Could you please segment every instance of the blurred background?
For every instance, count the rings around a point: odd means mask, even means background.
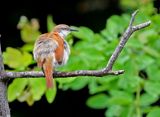
[[[60,24],[62,23],[82,28],[80,30],[86,34],[85,31],[86,30],[94,34],[96,38],[105,37],[105,29],[108,29],[106,22],[108,18],[118,19],[117,17],[122,18],[121,20],[115,20],[118,21],[124,20],[125,22],[120,32],[115,31],[117,35],[114,39],[119,37],[127,26],[131,13],[137,9],[140,9],[140,17],[137,22],[138,23],[146,21],[152,19],[155,21],[155,27],[159,19],[160,5],[160,1],[158,0],[88,0],[59,0],[31,1],[1,1],[0,14],[1,14],[0,23],[0,33],[2,36],[1,40],[2,44],[2,49],[5,53],[3,58],[7,60],[7,56],[10,50],[5,48],[10,47],[15,48],[18,50],[22,51],[25,44],[30,42],[26,41],[23,35],[23,31],[25,26],[20,24],[22,19],[20,21],[21,16],[25,16],[27,24],[33,19],[31,18],[36,18],[38,23],[38,27],[36,31],[39,30],[38,34],[48,32],[49,23],[53,26],[56,24]],[[146,106],[139,112],[140,108],[145,105],[141,105],[135,109],[133,107],[129,112],[122,108],[123,107],[128,109],[133,103],[125,102],[126,99],[118,100],[117,104],[112,104],[108,106],[103,105],[99,107],[98,104],[104,103],[105,94],[107,99],[111,96],[112,98],[112,88],[104,87],[99,90],[101,91],[91,91],[96,87],[104,85],[103,83],[110,83],[110,86],[114,82],[118,83],[124,81],[118,81],[117,77],[115,82],[113,80],[114,76],[107,81],[105,80],[100,81],[94,86],[92,87],[94,81],[91,83],[88,81],[68,81],[64,83],[60,83],[63,81],[58,81],[55,98],[53,102],[46,100],[45,91],[41,94],[40,99],[33,99],[31,103],[26,101],[28,97],[22,101],[20,97],[24,96],[29,83],[22,88],[21,95],[11,99],[14,94],[10,93],[11,92],[15,92],[18,90],[12,85],[8,88],[13,88],[9,90],[10,101],[10,105],[11,113],[13,117],[27,117],[38,116],[49,117],[47,116],[61,117],[65,116],[74,117],[90,116],[97,117],[137,117],[145,116],[152,111],[147,111],[148,107],[159,107],[159,90],[157,95],[151,99],[150,103]],[[133,102],[137,95],[140,95],[148,91],[145,87],[144,83],[149,76],[151,70],[148,70],[145,61],[143,65],[142,69],[135,69],[137,72],[137,76],[142,78],[141,84],[131,87],[136,90],[128,91],[133,97]],[[17,71],[24,70],[31,70],[36,69],[35,66],[36,65],[33,61],[28,65],[23,68],[14,68],[9,62],[5,61],[5,68],[9,70],[13,70]],[[148,32],[140,32],[145,35],[136,34],[133,38],[146,38],[154,36],[154,37],[159,39],[160,28],[156,27],[155,29],[157,31],[155,35],[154,30],[148,33],[152,35],[147,36]],[[79,41],[79,37],[82,41],[84,35],[79,35],[73,34],[73,36],[69,37],[70,43],[72,45]],[[89,69],[96,69],[99,64],[99,68],[102,68],[101,62],[93,67],[87,67],[86,64],[92,66],[92,62],[90,63],[85,63],[84,61],[84,67],[79,67],[75,68],[76,69],[86,68]],[[141,51],[140,46],[134,48],[134,42],[127,46],[131,48],[128,53],[132,53],[132,50],[137,55],[136,51]],[[95,95],[99,95],[98,99],[102,100],[102,102],[94,101],[94,97],[89,101],[86,100],[90,97]],[[160,52],[158,51],[145,50],[155,54],[156,61],[158,60]],[[118,85],[113,85],[113,87],[118,87],[115,91],[126,91],[125,88]],[[119,64],[115,68],[125,69],[127,72],[128,68],[123,68],[123,63],[119,62]],[[73,58],[75,57],[74,51],[82,46],[77,45],[73,46]],[[112,47],[110,47],[111,51],[112,52],[118,41],[113,42]],[[73,89],[75,84],[81,83],[82,85],[78,88]],[[123,57],[124,62],[129,61],[125,55],[123,52]],[[156,64],[147,58],[146,61],[149,61],[149,65]],[[32,55],[31,49],[23,49]],[[109,57],[111,53],[102,55],[105,57]],[[121,26],[119,26],[119,22],[117,22],[116,27],[121,29]],[[61,70],[70,70],[74,70],[73,66],[72,69],[65,68]],[[112,42],[112,39],[106,41],[108,44]],[[159,64],[156,68],[152,68],[159,71]],[[153,92],[154,88],[150,88],[149,92]],[[137,87],[142,87],[137,93]],[[139,116],[134,116],[134,110]],[[142,43],[144,48],[147,43]],[[146,99],[148,95],[144,95],[144,99]],[[124,102],[124,104],[119,104],[120,101]],[[128,70],[131,71],[128,75],[132,74],[132,70]],[[152,18],[155,14],[157,18]],[[129,80],[127,82],[133,82],[135,81]],[[13,83],[13,81],[9,81],[9,84]],[[38,92],[42,88],[35,90]],[[121,95],[121,93],[116,93],[116,95]],[[116,15],[116,18],[110,17]],[[146,87],[151,86],[148,83]],[[96,103],[95,105],[89,104],[91,103]],[[81,26],[88,27],[85,29]],[[132,66],[132,64],[128,64],[126,65]],[[107,110],[109,110],[109,114],[107,114]],[[87,43],[92,44],[92,41]],[[160,88],[159,84],[156,86]],[[109,23],[112,23],[111,19]],[[25,33],[29,35],[31,33]],[[107,34],[106,37],[110,37]],[[79,66],[81,63],[77,63]],[[117,115],[115,113],[121,113]],[[144,15],[146,17],[141,17]],[[125,113],[130,113],[128,115]],[[112,111],[115,109],[115,112]],[[122,110],[126,111],[121,112]],[[76,62],[76,58],[74,62]],[[105,66],[105,62],[103,62]],[[103,92],[104,94],[100,94]],[[32,84],[31,87],[32,90]]]
[[[103,29],[106,22],[107,17],[111,16],[113,14],[118,14],[122,13],[122,10],[119,5],[119,0],[68,0],[64,0],[60,1],[56,0],[54,1],[48,0],[44,1],[37,1],[39,2],[34,1],[18,2],[20,4],[10,5],[16,2],[8,1],[6,1],[1,3],[1,24],[1,29],[0,27],[1,34],[7,38],[7,39],[8,40],[4,39],[4,44],[9,44],[4,46],[13,45],[22,44],[19,36],[18,34],[19,32],[16,27],[20,17],[24,15],[30,19],[32,18],[36,18],[39,20],[40,24],[40,29],[43,33],[47,31],[46,23],[47,17],[48,15],[52,15],[55,23],[57,24],[61,23],[65,23],[69,25],[82,26],[86,26],[91,28],[95,31],[99,31],[99,30]],[[14,37],[14,42],[13,40]]]

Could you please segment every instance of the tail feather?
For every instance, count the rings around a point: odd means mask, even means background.
[[[37,63],[38,67],[43,68],[44,59],[42,62],[39,58],[37,61]]]
[[[47,88],[52,88],[53,86],[53,68],[51,60],[45,60],[44,64],[43,65],[43,70],[45,75]]]

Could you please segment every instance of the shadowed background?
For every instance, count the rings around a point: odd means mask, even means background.
[[[20,16],[24,15],[30,19],[35,18],[39,19],[40,25],[40,31],[44,33],[47,31],[46,23],[46,19],[48,15],[52,15],[55,23],[57,24],[64,23],[69,25],[82,26],[86,26],[92,29],[97,32],[104,28],[106,21],[108,17],[114,14],[121,14],[122,12],[119,6],[119,0],[56,0],[48,1],[50,0],[40,1],[31,1],[1,1],[0,8],[0,12],[1,16],[0,21],[0,33],[2,36],[2,50],[4,51],[7,46],[15,47],[19,47],[23,45],[23,43],[20,38],[20,33],[17,28],[17,24],[19,20]],[[85,115],[99,117],[105,116],[104,115],[105,110],[94,110],[87,107],[85,103],[87,98],[89,96],[87,87],[83,89],[75,92],[70,90],[64,91],[58,90],[55,101],[51,104],[49,104],[44,97],[39,101],[34,103],[34,105],[30,107],[25,103],[21,103],[17,101],[10,103],[11,112],[14,117],[20,116],[27,117],[32,115],[35,116],[43,116],[47,117],[53,115],[51,116],[58,117],[65,116],[76,117],[87,116]],[[155,1],[155,8],[160,6],[159,0]]]

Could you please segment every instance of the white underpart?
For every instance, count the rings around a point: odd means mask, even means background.
[[[67,62],[69,58],[70,52],[70,48],[66,40],[64,40],[64,51],[62,63],[59,65],[57,61],[56,60],[56,59],[53,60],[54,66],[58,67],[59,66],[65,65]],[[61,39],[65,39],[66,37],[70,32],[71,31],[63,30],[58,34],[63,38]]]
[[[59,35],[63,38],[65,38],[70,32],[71,31],[63,30],[59,32]]]
[[[70,53],[70,48],[67,42],[64,40],[65,42],[64,49],[63,62],[62,64],[66,64],[68,60]]]
[[[70,53],[70,49],[68,43],[64,40],[64,51],[62,63],[60,65],[58,62],[55,58],[55,54],[52,53],[56,50],[57,46],[58,48],[58,44],[57,42],[52,40],[53,39],[49,39],[47,40],[37,40],[35,44],[33,53],[34,55],[34,59],[37,61],[39,59],[42,61],[46,59],[44,58],[52,58],[52,63],[54,68],[55,67],[61,66],[67,63]],[[63,31],[65,30],[62,31],[59,33],[63,40],[64,38],[65,39],[65,37],[71,32],[69,31]]]
[[[57,64],[59,63],[55,60],[57,59],[53,59],[53,63],[54,67],[57,67],[62,66],[66,64],[69,58],[70,52],[70,48],[67,42],[64,40],[65,41],[64,50],[63,59],[61,64]],[[53,58],[55,58],[55,55],[53,55]]]

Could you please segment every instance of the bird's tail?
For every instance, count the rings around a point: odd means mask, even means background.
[[[52,61],[50,59],[46,59],[44,62],[43,67],[43,71],[45,75],[47,88],[52,88],[53,86],[53,70]]]

